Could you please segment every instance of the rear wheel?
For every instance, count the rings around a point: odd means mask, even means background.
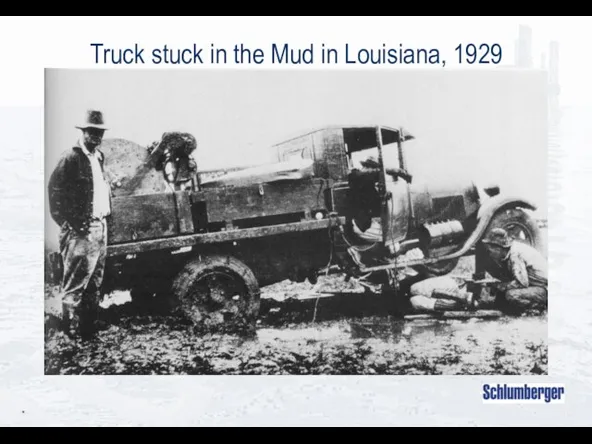
[[[217,255],[205,257],[201,260],[189,262],[175,279],[172,288],[179,309],[183,315],[197,327],[203,327],[209,330],[249,329],[254,327],[259,313],[260,301],[260,291],[257,280],[252,271],[243,263],[235,258],[228,256]]]

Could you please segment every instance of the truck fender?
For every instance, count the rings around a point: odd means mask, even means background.
[[[476,227],[460,250],[438,259],[439,260],[448,260],[460,257],[468,253],[480,240],[488,226],[491,220],[498,211],[502,211],[511,208],[526,208],[532,210],[536,210],[536,205],[530,201],[525,199],[507,196],[502,196],[498,195],[487,200],[480,208],[477,215],[477,225]],[[428,260],[425,262],[432,262],[436,260]]]
[[[465,252],[474,247],[481,238],[495,214],[510,208],[524,208],[535,211],[538,207],[532,202],[526,199],[517,197],[497,195],[487,200],[480,208],[477,215],[477,226],[467,241],[462,249]]]
[[[526,199],[507,196],[503,196],[497,195],[497,196],[487,199],[480,208],[477,213],[477,225],[460,250],[448,254],[441,257],[425,258],[420,260],[407,262],[406,266],[420,266],[426,264],[456,259],[467,254],[479,242],[496,213],[512,208],[524,208],[532,210],[536,210],[536,205],[532,202]]]
[[[483,222],[487,225],[495,213],[501,210],[504,210],[510,208],[526,208],[534,211],[537,209],[536,205],[532,202],[526,199],[509,196],[505,196],[497,195],[487,200],[480,208],[477,215],[478,225],[478,229]]]

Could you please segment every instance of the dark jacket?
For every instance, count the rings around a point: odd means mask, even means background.
[[[77,231],[83,232],[87,230],[92,217],[93,205],[93,185],[92,168],[89,159],[79,146],[75,146],[63,154],[49,179],[48,190],[49,205],[51,216],[60,227],[66,222]],[[98,150],[100,167],[103,172],[104,154]]]
[[[361,170],[355,169],[350,172],[348,176],[349,188],[348,197],[349,195],[349,207],[348,216],[355,221],[360,230],[365,231],[371,226],[372,218],[380,216],[382,207],[380,197],[375,185],[379,180],[379,169],[365,168]]]

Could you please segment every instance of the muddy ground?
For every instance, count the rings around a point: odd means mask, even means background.
[[[387,304],[383,298],[366,294],[359,285],[351,281],[346,283],[340,275],[320,277],[316,288],[307,282],[300,284],[285,282],[263,289],[261,320],[255,333],[248,336],[209,334],[197,334],[182,320],[169,315],[158,307],[138,307],[131,303],[127,293],[108,294],[103,304],[103,327],[94,340],[87,342],[69,340],[56,327],[55,313],[60,303],[47,288],[46,317],[45,370],[46,374],[279,374],[316,375],[323,374],[357,375],[362,374],[503,374],[508,375],[547,374],[547,314],[514,318],[454,320],[427,320],[399,321],[389,315]],[[469,275],[471,271],[471,258],[464,258],[453,274]],[[340,292],[339,296],[315,297],[324,292]]]

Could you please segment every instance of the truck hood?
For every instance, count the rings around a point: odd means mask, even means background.
[[[470,181],[466,182],[454,181],[445,185],[423,184],[410,184],[411,200],[416,220],[416,222],[423,223],[430,223],[439,221],[455,219],[462,221],[477,213],[483,199],[487,197],[476,184]]]

